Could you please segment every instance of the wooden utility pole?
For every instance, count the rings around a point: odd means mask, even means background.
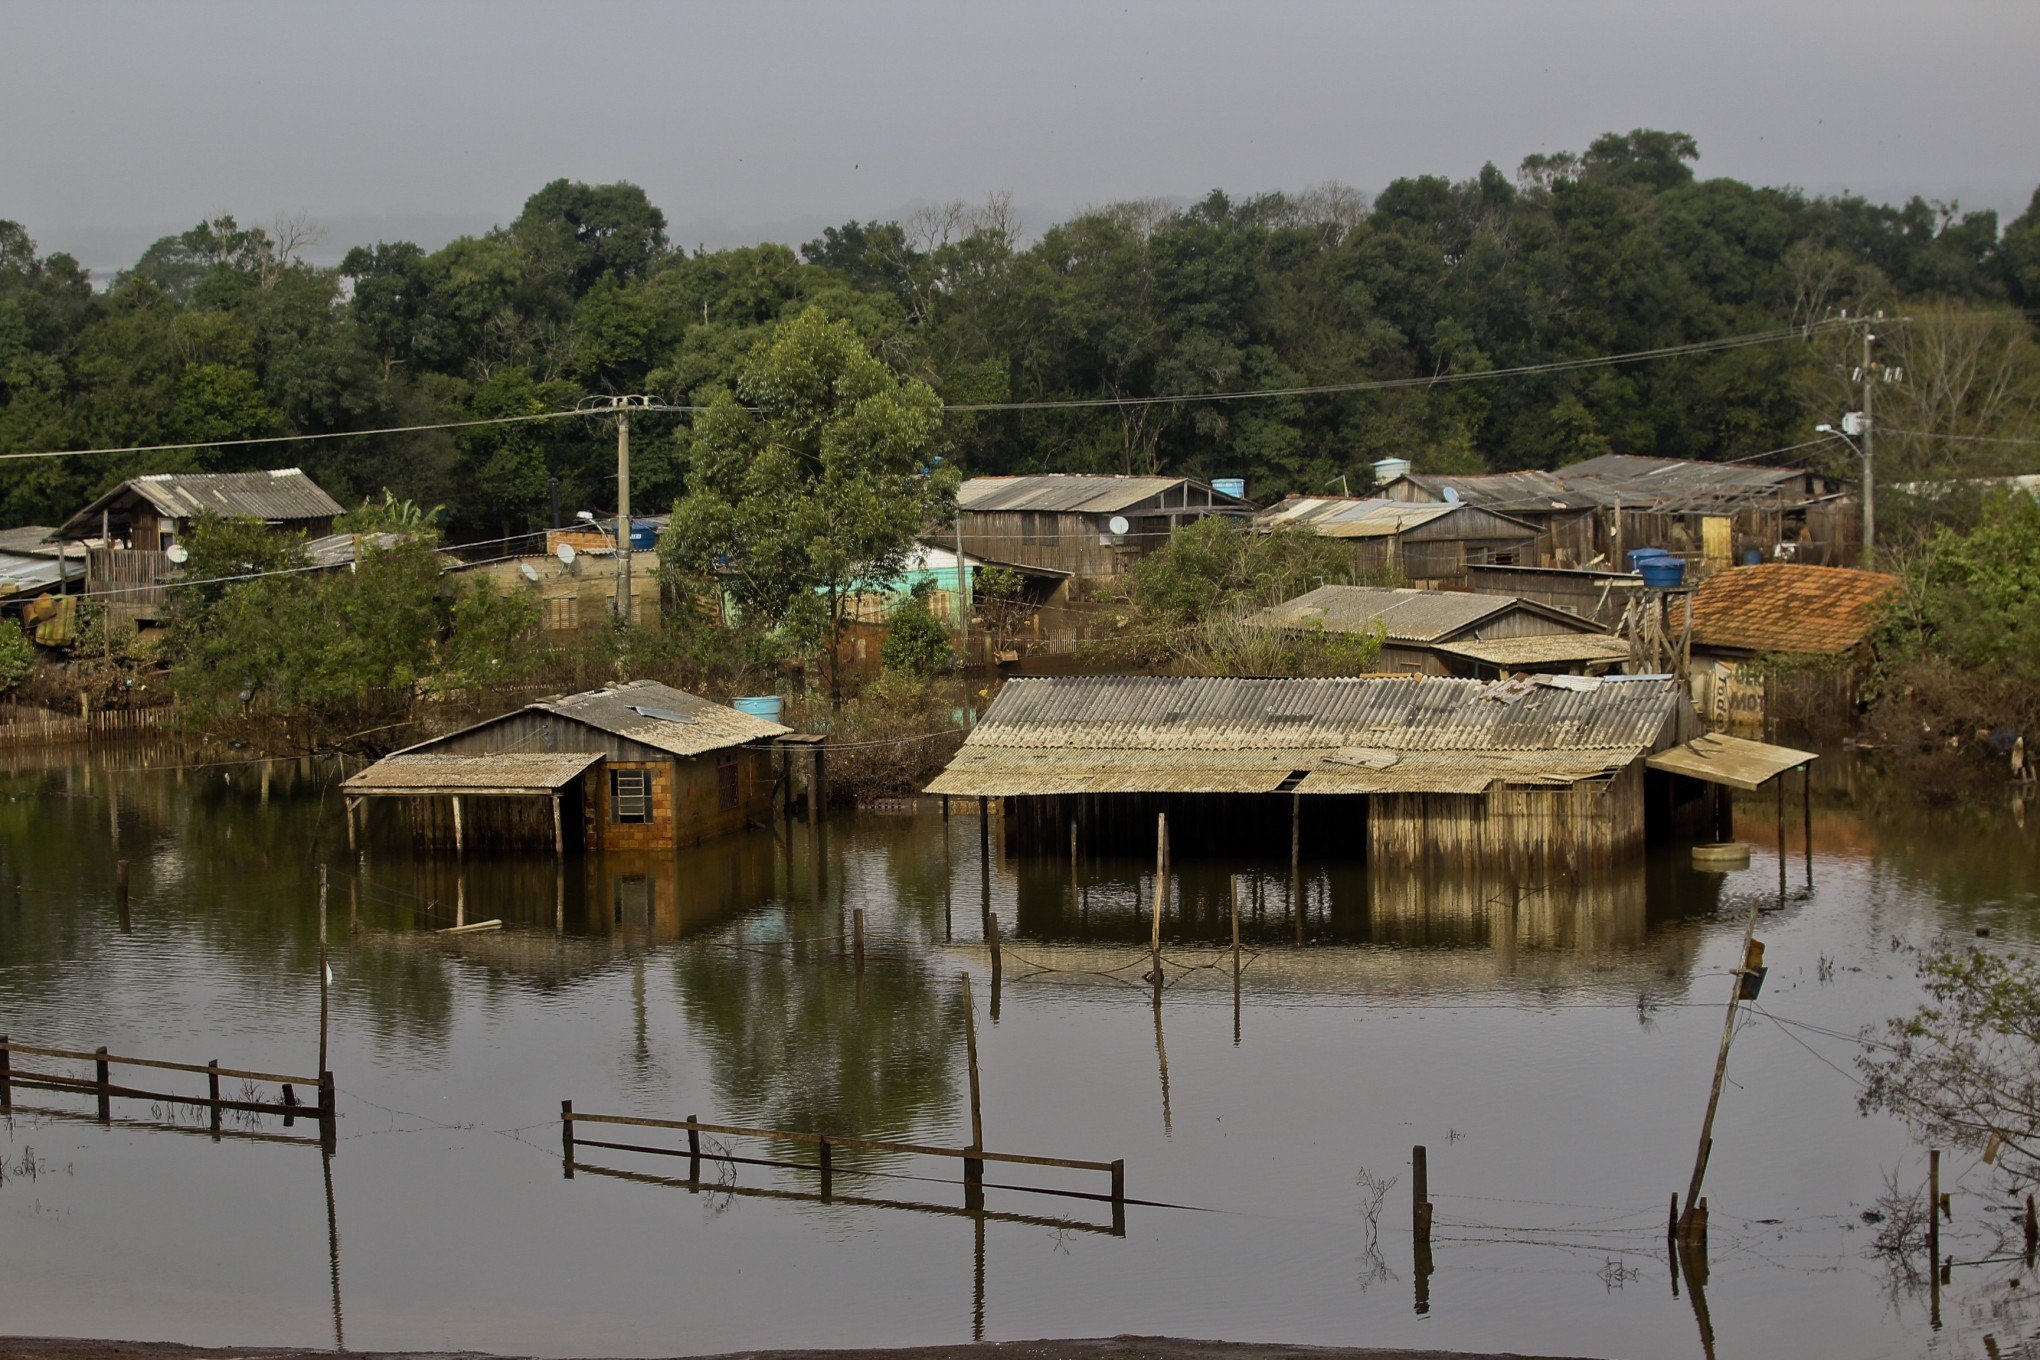
[[[980,1096],[980,1082],[974,1016],[974,1008],[968,972],[962,974],[962,988],[965,1007],[965,1029],[971,1135],[970,1150],[981,1152],[984,1148]],[[983,1161],[966,1159],[965,1164],[966,1184],[973,1187],[981,1183]]]
[[[1863,464],[1862,483],[1862,567],[1867,570],[1874,567],[1875,541],[1875,499],[1873,403],[1876,372],[1872,357],[1872,346],[1877,337],[1866,326],[1863,336],[1863,354],[1861,370],[1862,392],[1862,419],[1861,448]]]
[[[630,419],[628,409],[621,398],[613,398],[611,403],[617,407],[617,551],[618,555],[616,596],[614,610],[618,618],[628,624],[632,618],[631,599],[632,549],[631,536],[629,437]]]
[[[1741,948],[1735,968],[1731,970],[1731,989],[1712,1083],[1684,1208],[1679,1220],[1679,1232],[1683,1241],[1704,1241],[1705,1211],[1699,1211],[1699,1195],[1711,1149],[1711,1132],[1725,1078],[1725,1072],[1734,1030],[1736,1015],[1742,996],[1743,981],[1761,901],[1753,896]]]
[[[1161,988],[1163,974],[1160,958],[1160,949],[1167,877],[1167,832],[1166,813],[1159,813],[1158,818],[1157,835],[1156,867],[1151,936],[1151,980],[1158,996]]]
[[[320,1004],[318,1063],[317,1071],[323,1086],[328,1070],[328,1052],[330,1001],[330,972],[328,956],[327,926],[328,876],[327,866],[323,863],[319,866],[318,921]]]

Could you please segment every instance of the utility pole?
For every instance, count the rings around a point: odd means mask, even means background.
[[[1863,336],[1862,385],[1862,422],[1861,443],[1863,462],[1862,485],[1862,567],[1870,570],[1874,565],[1875,541],[1875,493],[1873,395],[1877,376],[1872,357],[1872,346],[1877,337],[1866,326]]]
[[[631,621],[631,545],[629,439],[630,417],[626,398],[611,398],[616,409],[617,431],[617,552],[618,556],[615,613],[625,624]]]
[[[954,522],[955,549],[958,581],[957,598],[959,630],[959,681],[964,725],[968,728],[972,725],[971,712],[971,697],[969,681],[968,628],[970,607],[969,596],[969,578],[964,549],[960,508]]]

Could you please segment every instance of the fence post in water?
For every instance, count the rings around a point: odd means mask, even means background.
[[[2035,1195],[2027,1194],[2025,1204],[2024,1227],[2024,1255],[2029,1267],[2034,1261],[2036,1250],[2040,1250],[2040,1215],[2036,1215]],[[0,1036],[0,1043],[4,1043],[4,1036]]]
[[[865,961],[865,911],[861,907],[854,910],[853,919],[854,953],[855,973],[861,977],[864,971]]]
[[[1940,1151],[1932,1148],[1929,1152],[1929,1222],[1928,1241],[1932,1266],[1938,1272],[1940,1256],[1940,1234],[1939,1227],[1941,1215],[1940,1172]]]
[[[573,1126],[573,1106],[571,1100],[562,1100],[561,1105],[561,1129],[564,1173],[565,1177],[571,1179],[573,1175],[575,1155],[575,1140]]]
[[[11,1107],[11,1051],[8,1047],[8,1036],[0,1033],[0,1108]],[[2029,1196],[2029,1242],[2031,1231],[2031,1213]]]
[[[691,1115],[686,1119],[689,1154],[689,1180],[698,1183],[700,1178],[700,1134],[697,1118]]]
[[[318,1074],[323,1088],[328,1078],[328,1057],[330,1002],[330,973],[327,924],[328,914],[328,867],[322,863],[319,867],[318,892],[318,949],[320,1005],[318,1043]],[[330,1112],[322,1112],[322,1117],[330,1117]]]
[[[1125,1165],[1123,1159],[1115,1159],[1111,1164],[1111,1199],[1113,1210],[1113,1230],[1115,1234],[1123,1237],[1125,1233]]]
[[[1420,1244],[1428,1245],[1431,1215],[1431,1206],[1428,1196],[1428,1179],[1427,1148],[1423,1145],[1415,1145],[1412,1154],[1412,1196],[1413,1230]]]
[[[968,972],[961,975],[965,1008],[965,1030],[971,1134],[970,1151],[983,1151],[983,1142],[979,1071],[974,1018],[974,1008]],[[982,1183],[983,1164],[981,1160],[966,1157],[964,1165],[965,1182],[968,1195],[978,1190]]]
[[[1157,842],[1155,880],[1151,933],[1151,970],[1149,978],[1158,997],[1162,987],[1163,974],[1160,956],[1160,949],[1166,886],[1168,839],[1166,813],[1159,813],[1157,823]]]
[[[828,1136],[822,1135],[818,1142],[821,1199],[826,1203],[832,1196],[832,1149]]]
[[[946,794],[940,796],[941,810],[942,820],[946,823],[950,817],[950,796]]]
[[[810,773],[808,799],[808,819],[811,827],[819,824],[826,795],[823,749],[822,743],[818,740],[810,744]]]
[[[1236,988],[1241,975],[1240,876],[1236,874],[1231,876],[1230,911],[1232,967]]]
[[[1800,766],[1802,777],[1802,803],[1805,865],[1807,888],[1811,890],[1813,878],[1813,848],[1810,797],[1810,763]]]
[[[457,857],[464,854],[464,837],[462,799],[458,794],[450,796],[455,845]]]
[[[95,1051],[96,1057],[96,1086],[98,1117],[102,1122],[110,1120],[110,1090],[108,1048],[100,1045]]]
[[[212,1060],[207,1063],[208,1071],[209,1106],[212,1127],[216,1132],[222,1125],[222,1113],[219,1068],[218,1060]]]
[[[980,823],[980,844],[981,856],[988,865],[990,853],[989,832],[989,798],[981,795],[977,798]]]
[[[125,859],[116,860],[116,884],[116,906],[120,917],[122,933],[129,933],[129,862]]]
[[[987,937],[990,953],[991,978],[995,997],[1002,979],[1001,932],[997,914],[992,912],[987,918]]]

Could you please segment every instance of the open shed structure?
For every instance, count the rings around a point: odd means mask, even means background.
[[[542,701],[391,755],[349,778],[343,786],[351,840],[357,815],[373,800],[400,800],[407,809],[418,841],[463,853],[469,845],[534,846],[552,848],[663,850],[701,842],[771,818],[780,755],[778,743],[791,729],[652,681],[636,681]]]
[[[1680,684],[1670,677],[1541,677],[1500,682],[1424,677],[1297,679],[1162,676],[1012,679],[928,792],[1004,799],[1006,847],[1015,854],[1063,854],[1073,834],[1095,854],[1151,847],[1157,813],[1168,813],[1174,845],[1242,855],[1289,851],[1462,871],[1498,863],[1570,871],[1620,862],[1641,851],[1647,837],[1707,836],[1723,811],[1712,790],[1731,786],[1687,769],[1646,769],[1646,761],[1697,737],[1697,720]],[[1791,751],[1787,769],[1810,758]]]

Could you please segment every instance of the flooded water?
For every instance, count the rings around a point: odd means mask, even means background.
[[[1840,757],[1818,767],[1808,862],[1793,788],[1782,899],[1774,806],[1740,809],[1739,833],[1758,847],[1748,870],[1703,876],[1676,855],[1585,883],[1372,882],[1360,866],[1304,859],[1299,898],[1286,861],[1203,857],[1181,845],[1166,908],[1168,983],[1158,1007],[1144,982],[1153,860],[1018,863],[982,855],[975,815],[839,814],[816,837],[801,823],[670,856],[428,862],[382,821],[351,856],[328,769],[194,763],[159,749],[0,755],[0,1031],[23,1043],[290,1073],[317,1069],[319,868],[328,874],[337,1134],[329,1160],[311,1122],[230,1113],[216,1139],[202,1110],[117,1099],[103,1125],[90,1098],[19,1089],[0,1144],[1,1331],[189,1341],[620,1355],[1135,1333],[1596,1356],[1961,1356],[2014,1353],[2040,1322],[2014,1262],[1981,1265],[2007,1212],[1968,1155],[1944,1159],[1954,1269],[1934,1327],[1926,1291],[1875,1257],[1863,1218],[1892,1172],[1917,1185],[1927,1160],[1899,1122],[1857,1115],[1853,1033],[1917,1000],[1905,945],[1991,928],[1990,948],[2034,946],[2040,834],[2003,806],[1929,818]],[[1105,1191],[1099,1173],[994,1165],[974,1214],[952,1161],[838,1151],[830,1203],[812,1170],[712,1164],[689,1186],[686,1161],[583,1146],[564,1175],[559,1108],[960,1146],[970,1138],[965,1025],[973,1014],[988,1148],[1126,1164],[1123,1235],[1105,1201],[1004,1187]],[[1733,964],[1754,902],[1771,973],[1736,1038],[1707,1180],[1713,1239],[1704,1280],[1678,1277],[1664,1245],[1668,1201],[1689,1177]],[[1408,1183],[1413,1144],[1428,1148],[1434,1268],[1416,1270]],[[1235,989],[1228,907],[1231,875],[1244,875],[1242,973]],[[684,1134],[583,1124],[582,1138],[684,1145]],[[996,992],[979,922],[988,908],[1007,934]],[[812,1161],[813,1149],[729,1139],[740,1156]],[[132,871],[127,931],[113,898],[117,859]],[[861,980],[847,938],[861,909],[868,939]],[[502,930],[446,937],[439,928],[495,919]],[[139,1085],[192,1079],[117,1069]]]

